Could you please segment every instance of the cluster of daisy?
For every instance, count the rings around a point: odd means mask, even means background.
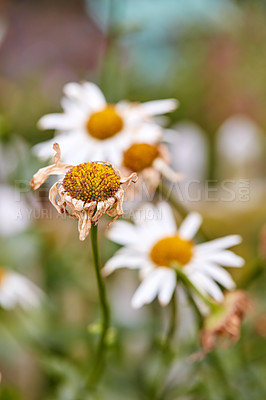
[[[171,99],[139,103],[120,102],[116,104],[108,104],[99,88],[93,83],[85,82],[81,84],[69,83],[64,88],[64,96],[62,100],[63,113],[46,115],[39,122],[39,126],[44,129],[56,129],[56,144],[54,139],[39,144],[33,149],[40,158],[48,158],[51,154],[52,144],[56,153],[54,164],[39,170],[32,179],[31,185],[34,190],[39,188],[50,175],[61,175],[60,179],[50,188],[49,199],[58,212],[77,220],[80,240],[84,240],[89,234],[92,224],[96,224],[105,213],[116,219],[123,214],[124,195],[130,184],[144,181],[153,193],[159,183],[162,175],[173,181],[179,180],[181,175],[171,170],[169,154],[163,142],[163,128],[155,121],[154,116],[175,110],[178,104],[176,100]],[[163,307],[173,299],[179,284],[187,285],[196,303],[205,299],[207,304],[224,304],[224,288],[230,291],[236,287],[231,276],[224,267],[242,267],[245,261],[227,248],[240,244],[241,238],[237,235],[232,235],[199,244],[194,240],[202,221],[201,216],[197,213],[190,213],[178,228],[170,206],[163,201],[157,208],[150,203],[143,205],[141,211],[134,214],[133,222],[115,221],[108,233],[110,239],[122,246],[106,264],[102,272],[105,276],[120,268],[138,269],[141,282],[132,299],[132,306],[137,309],[153,301],[157,297]],[[239,303],[238,295],[233,306]]]

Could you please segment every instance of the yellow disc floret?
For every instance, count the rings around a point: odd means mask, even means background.
[[[97,202],[106,200],[109,198],[114,196],[120,187],[120,182],[119,178],[111,167],[111,166],[106,165],[95,162],[89,162],[75,166],[67,172],[63,181],[63,186],[65,190],[72,198],[86,202],[97,201]]]
[[[176,262],[183,266],[189,262],[193,254],[193,242],[182,239],[177,235],[175,235],[170,237],[166,237],[158,241],[153,247],[150,253],[150,257],[153,262],[158,266],[170,267],[172,262]]]
[[[2,268],[0,266],[0,285],[1,285],[4,278],[6,274],[6,271]]]
[[[120,115],[116,111],[113,105],[107,105],[103,110],[93,113],[89,118],[86,125],[87,130],[90,135],[96,139],[100,140],[104,140],[112,137],[122,130],[123,126],[123,121]]]
[[[156,146],[145,143],[135,143],[124,152],[123,164],[129,169],[136,172],[140,172],[146,168],[151,167],[153,162],[158,156],[158,150]]]

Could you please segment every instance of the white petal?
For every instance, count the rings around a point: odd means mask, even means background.
[[[134,127],[134,138],[134,142],[143,142],[147,143],[152,144],[156,143],[161,140],[163,135],[163,131],[161,127],[153,123],[142,122],[140,126],[136,130]]]
[[[174,270],[170,269],[167,271],[165,271],[165,275],[163,279],[161,287],[158,295],[158,299],[161,305],[163,306],[167,305],[170,301],[173,295],[174,291],[176,287],[176,274]]]
[[[203,293],[207,293],[213,297],[217,302],[221,302],[223,299],[223,294],[221,290],[217,284],[210,278],[202,273],[198,272],[199,271],[195,271],[188,274],[189,278],[194,285]]]
[[[159,100],[151,101],[140,104],[141,110],[145,115],[150,116],[154,115],[167,113],[175,110],[178,106],[179,102],[175,99],[166,99],[162,100]]]
[[[105,97],[99,87],[95,84],[91,82],[84,82],[83,85],[86,98],[92,108],[95,110],[105,107],[106,103]]]
[[[107,237],[113,241],[119,244],[124,245],[129,245],[134,244],[138,241],[138,237],[136,227],[132,224],[128,222],[124,221],[117,221],[112,225],[107,233]]]
[[[186,240],[190,240],[194,237],[198,230],[202,222],[202,218],[201,215],[195,212],[192,212],[186,217],[180,226],[179,231],[180,236]]]
[[[177,232],[177,228],[175,219],[171,208],[168,203],[164,202],[158,203],[158,207],[159,215],[161,215],[161,220],[159,220],[159,222],[163,231],[163,233],[171,235]]]
[[[164,278],[166,268],[156,268],[148,275],[140,285],[136,291],[132,299],[131,303],[133,308],[139,308],[145,304],[149,304],[150,303],[154,300],[158,293],[161,285],[161,283]]]
[[[40,303],[44,296],[43,292],[36,286],[30,281],[26,278],[16,273],[11,272],[5,278],[4,283],[1,288],[1,302],[4,307],[9,308],[19,305],[26,309],[32,307],[39,307]]]
[[[217,265],[213,264],[208,264],[204,263],[201,267],[201,270],[205,273],[210,277],[227,289],[231,290],[235,288],[235,284],[231,276],[228,271]]]
[[[224,266],[233,267],[242,267],[244,264],[244,259],[231,251],[227,250],[219,252],[205,255],[205,260],[207,261],[211,261],[220,264]]]
[[[63,91],[66,95],[68,97],[71,99],[76,101],[77,100],[80,102],[82,102],[84,95],[84,91],[82,85],[79,84],[75,82],[72,82],[68,83],[64,86]]]
[[[141,255],[130,253],[132,254],[124,255],[115,255],[107,261],[102,271],[104,276],[111,274],[114,270],[124,268],[132,269],[136,269],[141,268],[145,261],[145,257]]]
[[[197,245],[196,248],[197,253],[205,253],[216,251],[220,249],[223,249],[234,246],[240,243],[241,243],[242,239],[241,236],[237,235],[230,235],[210,241],[200,244]]]
[[[53,113],[55,114],[49,114],[42,117],[38,122],[38,126],[42,129],[51,129],[66,130],[70,130],[76,127],[77,125],[77,121],[69,115],[63,113],[61,114],[57,113],[59,114]]]

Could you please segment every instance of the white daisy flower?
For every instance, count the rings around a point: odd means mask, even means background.
[[[147,102],[142,104],[136,103],[131,103],[123,101],[116,104],[108,104],[102,92],[94,83],[89,82],[85,82],[81,84],[75,83],[69,83],[64,86],[64,91],[65,97],[62,98],[61,104],[64,111],[62,114],[49,114],[41,118],[38,125],[43,129],[56,129],[57,133],[56,140],[59,144],[64,155],[64,162],[72,164],[78,164],[88,160],[101,160],[108,161],[116,165],[120,165],[123,151],[132,143],[137,142],[142,142],[153,143],[159,140],[162,134],[162,128],[153,121],[152,117],[158,114],[167,113],[176,109],[178,102],[173,99],[169,99]],[[35,152],[41,159],[48,159],[51,155],[51,149],[54,139],[39,144],[34,147]]]
[[[41,301],[44,295],[42,291],[34,284],[31,281],[19,274],[5,269],[0,266],[0,306],[6,309],[10,309],[14,308],[19,305],[25,309],[34,308],[40,306]]]
[[[187,216],[178,229],[170,207],[167,203],[162,202],[157,208],[151,205],[145,205],[142,210],[134,215],[135,225],[125,221],[118,221],[111,228],[108,235],[111,240],[123,246],[106,264],[103,270],[105,276],[120,268],[140,269],[142,282],[132,298],[132,307],[139,308],[145,304],[151,303],[157,295],[160,303],[163,307],[169,303],[175,290],[177,282],[179,269],[198,291],[206,296],[210,296],[219,303],[223,300],[222,286],[228,289],[232,289],[236,286],[229,273],[221,267],[243,267],[244,259],[226,249],[241,242],[241,237],[237,235],[231,235],[200,244],[196,244],[193,239],[201,224],[203,218],[197,213],[191,213]]]

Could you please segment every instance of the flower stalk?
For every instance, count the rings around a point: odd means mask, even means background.
[[[98,242],[98,226],[93,224],[91,227],[90,237],[91,239],[91,245],[93,258],[93,262],[95,270],[98,289],[100,304],[102,315],[102,320],[101,333],[95,356],[95,362],[89,381],[90,385],[96,385],[100,378],[104,368],[105,357],[106,341],[107,336],[110,323],[110,312],[107,300],[105,286],[101,274],[100,262]]]

